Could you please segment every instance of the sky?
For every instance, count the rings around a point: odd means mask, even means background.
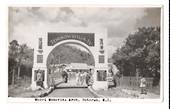
[[[29,46],[33,48],[36,44],[39,36],[35,34],[42,32],[43,31],[52,31],[59,27],[61,28],[68,27],[80,28],[83,27],[102,27],[107,29],[108,39],[107,47],[109,56],[110,58],[117,48],[121,47],[128,36],[130,34],[138,30],[137,29],[137,28],[145,26],[145,27],[152,26],[160,26],[160,19],[161,9],[159,8],[139,8],[135,7],[130,8],[130,7],[126,8],[110,7],[10,7],[9,10],[9,41],[16,40],[21,44],[25,43]]]

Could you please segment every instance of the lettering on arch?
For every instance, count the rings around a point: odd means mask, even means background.
[[[71,39],[75,40],[79,40],[79,41],[83,42],[89,46],[94,46],[94,33],[69,33],[63,32],[65,33],[61,32],[56,32],[58,33],[54,32],[49,32],[48,35],[48,46],[52,46],[61,41],[66,40],[70,40],[68,39],[72,40]]]

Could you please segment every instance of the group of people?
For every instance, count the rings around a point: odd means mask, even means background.
[[[79,86],[87,85],[88,87],[90,84],[90,80],[92,79],[90,73],[89,73],[85,71],[83,72],[84,71],[80,71],[76,73],[76,84]]]
[[[74,72],[75,74],[76,85],[78,86],[82,86],[86,85],[89,86],[92,82],[91,83],[92,77],[90,70],[89,72],[87,71],[80,70],[76,72]],[[72,74],[66,70],[64,69],[62,72],[62,77],[64,82],[67,83],[70,79]]]
[[[92,82],[93,78],[92,80],[92,74],[91,70],[87,71],[88,70],[84,71],[86,70],[79,70],[76,72],[74,72],[75,74],[76,85],[79,86],[83,86],[88,85],[86,86],[92,85],[93,81]],[[36,73],[36,84],[39,88],[37,89],[44,89],[43,81],[44,81],[43,75],[44,71],[42,70],[38,70],[34,73]],[[117,80],[115,75],[113,75],[113,72],[110,72],[107,78],[108,83],[108,87],[109,89],[113,87],[116,87],[118,83],[116,80]],[[141,75],[139,83],[139,87],[141,88],[141,94],[147,94],[147,89],[146,91],[147,83],[146,79],[143,75],[142,77]],[[73,76],[73,72],[69,72],[65,69],[63,69],[62,74],[63,81],[66,83],[70,80],[71,76],[72,74]],[[51,77],[52,83],[53,86],[54,84],[53,79]],[[53,77],[53,75],[50,76]]]

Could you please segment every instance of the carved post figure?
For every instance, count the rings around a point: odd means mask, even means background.
[[[42,38],[39,38],[39,49],[42,49]]]
[[[36,78],[36,85],[40,87],[40,88],[44,88],[43,81],[43,74],[41,73],[43,73],[40,69],[37,71]]]

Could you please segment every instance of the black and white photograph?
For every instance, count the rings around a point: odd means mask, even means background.
[[[161,66],[162,62],[161,57],[161,45],[163,37],[161,32],[162,26],[161,20],[162,16],[162,6],[154,7],[113,7],[94,7],[80,7],[48,6],[46,7],[37,6],[21,7],[8,7],[8,32],[9,36],[8,49],[8,97],[11,98],[87,98],[116,98],[139,99],[161,99],[162,76],[163,74]]]

